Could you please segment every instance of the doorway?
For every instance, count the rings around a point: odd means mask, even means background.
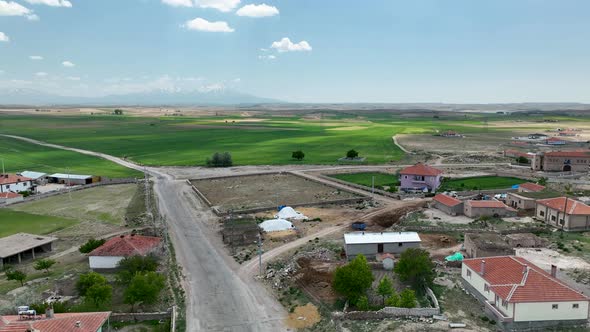
[[[381,242],[379,245],[378,243],[378,253],[383,253],[384,251],[384,246]]]

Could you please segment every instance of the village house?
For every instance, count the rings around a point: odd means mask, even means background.
[[[518,192],[538,192],[543,191],[546,187],[541,185],[529,182],[521,184],[520,184],[518,188]]]
[[[53,242],[57,241],[58,239],[54,237],[23,233],[18,233],[0,239],[0,271],[5,264],[20,264],[24,260],[30,258],[35,259],[37,254],[42,253],[51,252],[53,247]]]
[[[587,172],[590,168],[590,151],[555,151],[551,152],[541,152],[534,155],[531,162],[531,168],[536,171],[561,172]]]
[[[160,247],[161,240],[159,237],[155,237],[130,234],[132,235],[123,235],[109,239],[105,243],[88,254],[89,258],[89,264],[91,269],[114,269],[118,267],[118,263],[126,257],[137,256],[146,256],[156,252]]]
[[[499,328],[506,331],[519,329],[536,330],[543,330],[557,327],[580,326],[586,326],[589,318],[589,298],[563,283],[556,277],[557,267],[552,265],[550,274],[521,257],[509,256],[497,256],[484,258],[464,259],[462,266],[462,280],[466,290],[484,304],[486,315],[496,321]]]
[[[400,170],[400,188],[404,191],[429,191],[434,192],[441,185],[441,175],[443,171],[438,169],[421,163],[418,163],[414,165]]]
[[[516,210],[510,207],[499,201],[495,200],[468,200],[464,202],[464,214],[469,217],[473,218],[484,217],[511,217],[516,216]]]
[[[526,191],[519,187],[519,192],[515,193],[507,193],[506,202],[507,205],[513,208],[521,210],[536,210],[537,200],[542,199],[553,198],[561,196],[561,193],[546,189],[541,191]]]
[[[563,197],[556,197],[558,198],[553,198],[537,200],[535,215],[536,219],[543,221],[548,224],[567,231],[583,231],[590,230],[590,206],[574,199]]]
[[[47,174],[42,172],[30,171],[24,171],[20,173],[20,174],[31,179],[37,184],[41,185],[46,183],[47,181]]]
[[[416,232],[383,232],[379,233],[363,232],[344,233],[345,250],[347,258],[352,259],[358,255],[361,254],[368,258],[374,258],[379,254],[389,253],[390,254],[399,254],[409,248],[416,248],[420,247],[421,240],[419,236]]]
[[[508,244],[502,237],[501,235],[494,233],[466,233],[464,236],[464,246],[467,256],[473,258],[506,255],[512,255],[515,253],[513,247]]]
[[[431,206],[444,212],[449,215],[454,216],[463,214],[463,202],[456,198],[443,194],[437,194],[433,199]]]
[[[45,315],[41,314],[29,315],[8,315],[0,316],[0,332],[25,332],[29,331],[34,332],[104,332],[110,331],[110,324],[109,320],[111,312],[54,313],[50,308]]]
[[[27,177],[23,176],[19,174],[12,174],[7,173],[3,174],[0,174],[0,193],[7,192],[11,192],[16,193],[28,191],[34,191],[34,187],[33,180]]]

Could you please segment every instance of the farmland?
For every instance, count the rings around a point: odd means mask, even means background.
[[[28,213],[20,211],[16,211],[5,209],[0,209],[0,237],[6,236],[21,232],[24,232],[36,234],[46,234],[54,232],[58,230],[63,229],[78,223],[76,220],[62,217],[42,215]]]
[[[360,173],[355,173],[333,174],[328,176],[345,181],[353,183],[370,187],[372,184],[373,178],[374,176],[374,185],[377,187],[390,186],[395,186],[399,185],[399,181],[394,174],[390,174],[378,172],[364,172]]]
[[[460,179],[444,180],[438,191],[446,191],[453,190],[457,191],[466,190],[476,190],[499,189],[511,188],[514,185],[527,182],[527,180],[511,177],[486,176],[477,177]]]
[[[3,161],[7,172],[20,172],[26,170],[31,170],[49,173],[65,173],[67,168],[69,173],[78,174],[90,174],[115,178],[120,177],[140,176],[140,173],[118,165],[109,161],[99,158],[85,155],[74,152],[40,146],[19,140],[11,138],[0,136],[0,157]]]

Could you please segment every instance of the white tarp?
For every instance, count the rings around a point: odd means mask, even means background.
[[[292,207],[286,206],[281,209],[275,217],[275,218],[289,220],[307,220],[308,218],[304,215],[294,210]]]
[[[263,229],[266,232],[280,231],[289,230],[293,228],[293,224],[290,222],[286,220],[282,219],[270,219],[272,220],[267,220],[259,224],[259,227]]]

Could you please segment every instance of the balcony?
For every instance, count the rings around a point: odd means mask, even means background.
[[[489,302],[490,301],[484,301],[485,305],[487,309],[488,309],[492,312],[499,322],[512,322],[513,318],[505,316],[494,304]]]

